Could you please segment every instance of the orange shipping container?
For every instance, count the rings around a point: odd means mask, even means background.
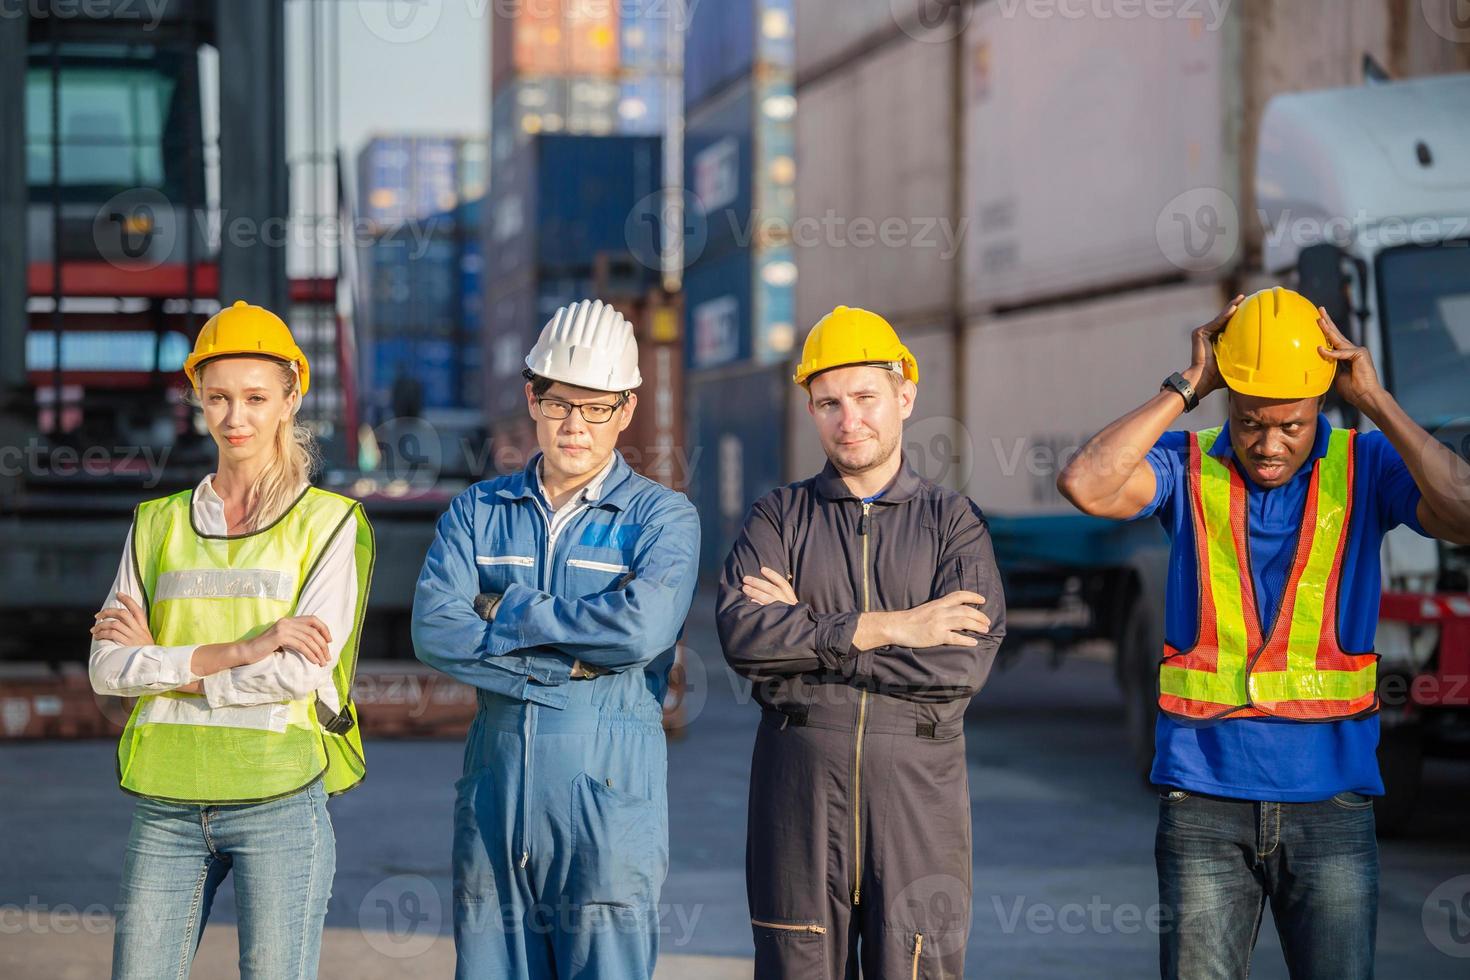
[[[565,15],[565,28],[567,40],[566,57],[567,68],[572,74],[613,75],[619,70],[620,58],[618,3],[613,0],[566,0]]]

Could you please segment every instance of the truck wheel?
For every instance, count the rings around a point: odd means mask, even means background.
[[[1147,781],[1151,770],[1154,754],[1154,735],[1157,716],[1157,666],[1163,641],[1158,637],[1152,613],[1141,601],[1134,601],[1124,624],[1117,654],[1120,659],[1118,675],[1124,702],[1125,727],[1133,768]]]
[[[1386,795],[1375,799],[1375,819],[1378,835],[1386,837],[1399,836],[1407,830],[1416,805],[1421,783],[1423,755],[1422,730],[1420,724],[1409,722],[1393,724],[1386,717],[1381,731],[1377,756]]]

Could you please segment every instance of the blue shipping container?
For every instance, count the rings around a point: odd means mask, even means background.
[[[699,371],[747,360],[752,352],[752,262],[748,252],[734,251],[717,260],[703,260],[688,268],[684,277],[686,320],[686,367],[692,371]]]
[[[658,73],[664,70],[668,49],[667,38],[669,29],[677,29],[679,25],[670,21],[681,8],[678,4],[661,3],[656,0],[644,0],[643,3],[623,3],[620,27],[621,69],[625,71]]]
[[[440,137],[375,137],[367,142],[358,155],[358,214],[380,229],[422,219],[454,207],[458,200],[460,140]]]
[[[685,106],[697,106],[724,85],[749,72],[756,56],[757,0],[720,0],[689,5],[692,15],[685,34],[684,71]]]
[[[691,113],[687,121],[685,138],[686,186],[703,210],[697,218],[704,226],[704,245],[701,253],[687,256],[695,264],[706,258],[720,258],[733,251],[750,247],[760,230],[758,213],[753,212],[754,151],[753,138],[753,89],[748,79]],[[697,234],[689,240],[699,242]]]
[[[697,509],[701,520],[701,575],[716,577],[754,501],[783,482],[785,444],[785,401],[792,386],[784,368],[764,368],[753,371],[720,374],[713,376],[689,375],[687,386],[689,456],[692,473],[689,495]]]
[[[536,137],[493,173],[488,216],[488,273],[493,283],[531,276],[539,277],[548,272],[589,275],[598,254],[639,258],[651,284],[657,273],[657,209],[647,203],[661,188],[661,141],[655,137],[588,137],[552,135]],[[640,224],[633,213],[642,206],[653,224]],[[637,239],[637,251],[630,241],[630,225]]]
[[[404,375],[418,382],[421,389],[422,405],[424,409],[444,409],[462,407],[456,365],[455,346],[449,341],[396,336],[375,339],[372,344],[374,363],[374,385],[385,403],[390,403],[393,384]]]

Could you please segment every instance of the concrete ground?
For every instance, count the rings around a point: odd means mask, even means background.
[[[1156,898],[1152,854],[1156,799],[1129,770],[1121,735],[1121,709],[1106,662],[1073,657],[1053,671],[1042,656],[997,672],[973,708],[967,733],[974,826],[974,901],[967,976],[1016,979],[1073,977],[1128,980],[1157,976],[1157,936],[1146,926]],[[113,784],[113,745],[97,742],[6,744],[0,762],[0,978],[88,978],[105,975],[110,956],[111,914],[132,804]],[[448,915],[452,785],[459,772],[462,746],[451,741],[369,741],[370,775],[362,787],[331,804],[339,855],[320,975],[327,980],[451,975],[454,962]],[[695,655],[686,709],[691,725],[670,750],[672,869],[664,890],[663,943],[658,979],[749,977],[751,948],[743,878],[746,783],[756,710],[723,666],[711,625],[712,599],[699,596],[687,634]],[[1470,765],[1434,762],[1427,770],[1424,802],[1410,838],[1383,842],[1378,975],[1386,980],[1448,980],[1470,976]],[[228,884],[221,891],[192,975],[198,979],[236,976],[233,895]],[[1287,977],[1269,919],[1259,940],[1253,978]]]

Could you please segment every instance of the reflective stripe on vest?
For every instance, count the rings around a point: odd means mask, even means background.
[[[295,614],[300,591],[349,517],[356,517],[355,561],[358,590],[354,623],[331,676],[337,702],[355,723],[341,735],[323,730],[315,692],[301,699],[260,705],[211,708],[203,696],[168,693],[140,697],[118,746],[119,781],[123,789],[140,796],[182,803],[257,803],[296,793],[322,777],[329,792],[337,794],[357,784],[365,773],[360,733],[350,695],[374,554],[372,531],[359,505],[350,499],[309,487],[275,523],[261,531],[233,536],[201,535],[192,525],[192,491],[140,504],[134,522],[133,553],[154,642],[166,646],[230,643],[258,635],[279,619]]]
[[[1182,652],[1166,645],[1159,673],[1159,709],[1172,716],[1192,720],[1232,717],[1274,717],[1298,720],[1337,720],[1376,711],[1376,654],[1346,654],[1337,637],[1337,610],[1343,555],[1349,538],[1355,462],[1353,430],[1333,430],[1325,457],[1314,462],[1293,564],[1270,634],[1264,636],[1249,565],[1247,490],[1243,478],[1232,464],[1209,454],[1221,430],[1217,428],[1191,435],[1189,484],[1199,583],[1198,635],[1194,646]]]

